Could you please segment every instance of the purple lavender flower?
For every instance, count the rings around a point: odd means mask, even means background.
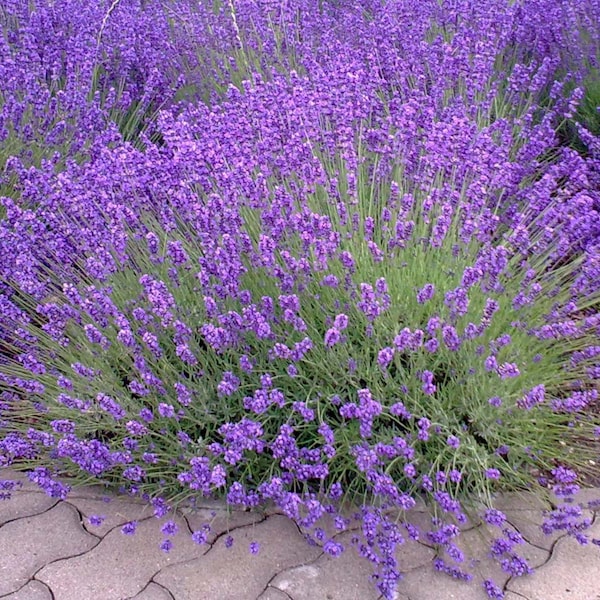
[[[177,524],[173,521],[166,521],[161,528],[162,533],[167,536],[172,536],[176,534],[179,528],[178,528]]]
[[[454,435],[450,435],[449,437],[448,435],[447,442],[448,446],[454,449],[457,449],[460,445],[460,439]]]
[[[485,476],[489,479],[496,480],[500,479],[501,475],[500,471],[498,469],[494,468],[489,468],[485,470]]]
[[[121,530],[123,534],[128,535],[132,535],[135,533],[137,526],[137,521],[130,521],[123,526]]]
[[[418,290],[417,295],[417,300],[419,304],[424,304],[430,300],[431,300],[435,292],[435,285],[428,283],[422,288]]]
[[[492,580],[484,580],[483,585],[484,589],[488,596],[492,600],[504,600],[505,595],[501,588],[495,584]]]
[[[250,543],[249,548],[251,554],[256,555],[259,553],[260,549],[260,545],[258,542],[254,541]]]
[[[338,542],[331,539],[324,543],[323,551],[328,554],[335,557],[340,556],[344,550],[344,546]]]
[[[425,370],[421,375],[421,379],[423,383],[422,388],[425,395],[433,395],[437,389],[433,382],[434,380],[434,375],[431,371]]]
[[[340,342],[341,336],[340,332],[336,328],[331,328],[327,330],[324,339],[324,343],[327,348],[331,348],[335,345]]]
[[[517,377],[520,375],[520,372],[517,365],[514,363],[503,363],[497,367],[497,372],[501,379],[505,379]]]
[[[394,355],[394,351],[391,347],[386,347],[379,351],[377,360],[379,365],[382,369],[386,369],[392,361]]]
[[[335,318],[334,320],[333,327],[338,330],[341,331],[345,330],[347,328],[349,320],[347,315],[343,314],[338,314]]]

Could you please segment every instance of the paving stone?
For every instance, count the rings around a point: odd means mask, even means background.
[[[509,579],[509,575],[503,571],[498,563],[489,556],[489,548],[490,540],[499,534],[494,528],[483,525],[474,529],[461,533],[455,542],[465,555],[465,561],[462,568],[473,575],[473,581],[468,584],[455,580],[447,575],[437,572],[429,565],[407,572],[399,585],[399,590],[414,600],[437,600],[441,598],[448,600],[454,599],[477,600],[487,598],[482,586],[484,580],[491,579],[499,586],[503,586]],[[528,544],[517,545],[515,552],[526,559],[532,568],[538,567],[546,562],[550,555],[547,551]],[[443,588],[444,596],[439,595]]]
[[[160,530],[161,521],[152,517],[139,522],[136,533],[130,536],[122,534],[120,527],[111,531],[90,552],[78,557],[53,563],[43,568],[36,577],[47,584],[59,600],[80,600],[84,598],[100,598],[104,600],[121,600],[138,594],[159,570],[171,564],[196,558],[207,551],[207,547],[194,544],[187,530],[187,525],[182,518],[174,518],[181,531],[173,540],[174,546],[168,555],[158,548],[163,539],[163,535]]]
[[[83,524],[84,528],[89,532],[100,537],[106,535],[109,531],[130,521],[139,520],[153,516],[153,508],[146,504],[142,504],[138,502],[133,502],[128,498],[107,496],[105,500],[101,499],[92,499],[76,497],[69,497],[66,501],[78,509],[84,517]],[[93,525],[87,520],[93,515],[106,517],[100,525]]]
[[[335,538],[344,545],[346,549],[340,556],[335,558],[325,553],[312,563],[291,568],[281,572],[271,581],[271,585],[284,591],[295,600],[312,600],[316,598],[327,600],[377,600],[380,594],[373,583],[369,579],[373,573],[373,569],[368,561],[360,557],[355,548],[350,546],[350,538],[344,535]]]
[[[431,546],[426,537],[426,533],[432,529],[432,516],[430,512],[411,512],[407,516],[407,522],[416,527],[420,535],[420,542],[427,546]],[[398,523],[401,531],[404,537],[408,535],[404,526],[404,520],[400,520]]]
[[[511,580],[508,584],[508,589],[525,597],[529,600],[600,600],[600,548],[594,545],[581,546],[577,541],[569,537],[564,537],[557,542],[553,550],[552,556],[549,561],[532,575]],[[600,519],[596,519],[589,531],[590,536],[600,537]]]
[[[36,484],[30,481],[25,473],[11,468],[2,468],[0,471],[0,481],[8,480],[13,481],[18,481],[21,485],[15,489],[23,491],[40,493],[45,495],[45,492]]]
[[[588,503],[592,502],[593,504],[590,510],[596,512],[600,512],[600,488],[584,488],[579,491],[574,497],[574,501],[575,503],[587,508]]]
[[[203,529],[203,526],[208,523],[210,526],[210,530],[207,540],[211,545],[217,537],[222,534],[240,527],[256,524],[265,519],[264,515],[255,511],[227,510],[222,501],[219,507],[210,508],[203,508],[191,510],[186,508],[180,510],[187,521],[191,530],[195,531]]]
[[[303,536],[305,534],[311,537],[317,546],[321,547],[330,539],[338,536],[350,531],[355,531],[360,528],[360,521],[354,519],[353,514],[344,514],[343,517],[350,520],[345,529],[341,530],[335,526],[335,516],[325,513],[313,527],[309,529],[300,527]],[[315,533],[318,528],[324,531],[324,536],[321,540],[315,537]]]
[[[430,547],[424,544],[406,538],[404,543],[396,548],[396,557],[398,564],[398,568],[401,573],[405,573],[412,570],[431,563],[435,556],[435,551]]]
[[[345,551],[337,559],[325,553],[309,565],[294,567],[279,574],[270,584],[286,592],[296,600],[312,600],[316,598],[331,600],[343,600],[350,598],[376,600],[381,596],[370,579],[373,572],[373,566],[369,561],[359,556],[356,548],[351,545],[351,539],[355,535],[351,530],[337,535],[335,539],[345,547]],[[432,549],[408,539],[404,544],[399,546],[396,553],[400,571],[404,572],[430,563],[436,554]]]
[[[508,520],[521,534],[528,542],[542,548],[550,551],[556,541],[566,534],[561,531],[554,532],[551,534],[547,535],[542,531],[541,526],[544,520],[542,512],[538,510],[508,510],[504,512]]]
[[[43,513],[58,503],[58,500],[47,495],[38,493],[17,491],[12,493],[11,498],[4,500],[0,500],[0,526],[15,519],[25,517],[32,516]]]
[[[24,586],[14,593],[2,597],[3,600],[54,600],[52,594],[46,585],[36,580],[31,580]]]
[[[152,582],[150,582],[142,591],[130,600],[173,600],[173,598],[163,587]]]
[[[94,498],[99,499],[105,496],[110,495],[115,496],[117,490],[109,488],[101,484],[92,484],[84,486],[72,487],[68,497]],[[0,480],[6,479],[21,482],[20,490],[23,491],[39,493],[45,495],[45,491],[37,484],[30,481],[25,472],[18,471],[10,468],[0,469]],[[62,483],[72,485],[73,481],[66,477],[61,479]]]
[[[273,587],[268,586],[264,592],[256,600],[290,600],[290,596],[279,590]]]
[[[309,563],[321,553],[320,549],[308,545],[294,524],[286,517],[274,515],[257,525],[238,529],[233,535],[235,544],[227,549],[223,539],[219,540],[206,555],[196,560],[166,568],[153,579],[171,591],[177,600],[196,600],[200,598],[216,598],[226,600],[254,599],[263,591],[268,583],[277,573],[292,566]],[[260,552],[256,555],[250,555],[249,544],[254,541],[260,543]]]
[[[41,567],[55,560],[76,555],[89,550],[99,541],[82,528],[77,511],[66,503],[60,503],[44,513],[30,517],[26,517],[7,523],[0,528],[0,595],[16,591]]]
[[[551,504],[548,499],[544,499],[541,495],[530,492],[511,492],[498,494],[493,499],[493,507],[503,512],[508,510],[513,511],[517,511],[521,510],[532,511],[538,510],[540,512],[551,508]]]
[[[502,586],[508,581],[509,575],[503,571],[497,561],[489,557],[490,551],[490,541],[500,534],[498,529],[483,525],[479,528],[461,534],[455,544],[464,552],[466,559],[465,564],[467,570],[473,574],[476,585],[480,584],[486,579],[492,579],[497,585]],[[546,563],[550,556],[548,551],[529,544],[525,543],[514,546],[515,553],[524,558],[533,570]]]
[[[403,600],[406,596],[412,600],[490,600],[479,582],[464,582],[453,579],[447,575],[437,572],[431,566],[425,566],[414,570],[406,574],[403,579],[399,582],[396,600]]]
[[[72,487],[68,495],[67,500],[74,498],[79,499],[86,499],[103,501],[117,497],[123,498],[132,503],[148,504],[140,498],[134,496],[120,495],[117,489],[98,484]]]

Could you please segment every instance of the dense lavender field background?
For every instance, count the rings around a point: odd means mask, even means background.
[[[267,0],[163,1],[1,0],[0,13],[0,467],[23,470],[50,495],[64,498],[75,485],[97,481],[151,501],[165,536],[163,550],[177,543],[169,511],[207,496],[223,496],[231,507],[275,505],[330,555],[355,550],[373,562],[375,586],[389,599],[402,572],[394,551],[404,538],[425,539],[439,550],[435,568],[484,587],[490,598],[503,598],[503,589],[473,573],[457,542],[463,524],[479,515],[490,525],[490,552],[511,576],[531,572],[515,535],[493,503],[499,491],[533,489],[554,499],[543,530],[564,530],[586,544],[589,521],[573,498],[582,484],[597,480],[600,445],[600,4],[597,0]],[[424,499],[436,513],[429,527],[417,526],[411,511]],[[356,520],[361,524],[353,548],[343,548],[334,536]],[[7,498],[17,483],[1,479],[0,495]],[[210,524],[192,536],[206,544]]]

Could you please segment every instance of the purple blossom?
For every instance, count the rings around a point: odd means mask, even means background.
[[[250,543],[249,548],[251,554],[256,555],[259,553],[260,549],[260,545],[258,542],[254,541]]]
[[[447,442],[448,446],[454,449],[457,449],[460,445],[460,439],[454,435],[450,435],[449,437],[448,435]]]
[[[324,343],[327,348],[331,348],[335,345],[340,342],[341,338],[340,331],[334,328],[329,328],[325,334]]]
[[[192,535],[192,539],[196,544],[201,545],[207,543],[208,536],[208,532],[204,529],[194,531]]]
[[[489,479],[496,480],[500,479],[501,475],[500,471],[498,469],[494,468],[487,468],[489,469],[485,469],[485,476]]]
[[[132,535],[135,533],[137,526],[137,521],[131,521],[127,523],[121,528],[122,533],[126,535]]]
[[[379,365],[382,369],[386,369],[393,360],[394,352],[393,348],[386,347],[379,351],[377,360]]]
[[[483,587],[488,596],[492,600],[504,600],[505,595],[501,588],[492,581],[488,579],[483,582]]]
[[[166,521],[161,528],[162,533],[167,536],[172,536],[176,534],[179,528],[178,527],[174,521]]]
[[[339,314],[335,317],[333,325],[334,329],[341,331],[345,330],[347,328],[349,320],[347,315],[343,314]]]
[[[328,554],[335,557],[340,556],[344,550],[344,546],[338,542],[331,539],[326,542],[323,547],[323,551]]]
[[[501,379],[505,379],[517,377],[520,375],[520,371],[515,363],[503,363],[497,367],[497,372]]]
[[[417,300],[419,304],[424,304],[430,300],[431,300],[434,294],[435,290],[435,285],[428,283],[422,288],[418,290],[417,295]]]

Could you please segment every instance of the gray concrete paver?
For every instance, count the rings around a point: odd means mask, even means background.
[[[173,596],[168,593],[163,587],[152,582],[150,582],[145,588],[130,600],[173,600]]]
[[[333,557],[325,553],[312,563],[289,568],[281,572],[271,581],[271,585],[285,592],[295,600],[312,600],[319,598],[330,600],[376,600],[380,596],[375,586],[369,579],[373,572],[371,565],[367,560],[360,557],[355,548],[350,545],[350,533],[335,537],[337,541],[341,542],[346,550],[338,557]]]
[[[564,537],[557,542],[553,549],[552,557],[544,566],[530,576],[513,579],[508,584],[507,589],[523,596],[530,600],[600,600],[600,548],[592,544],[583,546],[571,537]],[[600,519],[597,519],[588,532],[590,536],[600,537]]]
[[[271,585],[284,591],[296,600],[312,600],[316,598],[331,600],[343,600],[355,598],[361,600],[376,600],[381,596],[369,578],[373,573],[373,566],[369,561],[359,556],[356,548],[351,545],[351,539],[356,533],[349,531],[336,536],[335,540],[345,546],[345,551],[338,557],[332,557],[326,553],[310,564],[291,568],[280,573],[272,580]],[[411,540],[406,540],[404,544],[398,546],[396,554],[400,571],[407,571],[430,563],[436,553],[430,548]]]
[[[195,531],[202,530],[205,524],[210,524],[210,530],[206,539],[210,545],[218,536],[229,531],[245,526],[259,524],[265,517],[259,513],[254,511],[250,511],[234,510],[228,511],[222,501],[220,505],[213,508],[203,508],[192,510],[186,508],[180,510],[189,525],[191,531]]]
[[[9,467],[0,468],[0,481],[8,480],[18,482],[21,484],[14,489],[24,492],[33,492],[45,494],[45,492],[36,484],[30,481],[25,473],[20,471],[15,470]]]
[[[265,589],[270,580],[279,572],[294,565],[310,563],[321,553],[320,549],[308,545],[294,524],[287,517],[272,515],[258,525],[241,528],[235,531],[233,547],[227,548],[223,538],[219,539],[207,554],[195,560],[163,569],[154,579],[171,591],[177,600],[196,600],[200,598],[226,600],[255,600]],[[249,551],[250,542],[256,542],[260,545],[258,554],[252,555]]]
[[[546,550],[550,551],[557,540],[566,534],[561,531],[557,531],[550,534],[546,534],[542,531],[541,526],[544,520],[544,516],[540,511],[534,510],[506,510],[505,514],[508,520],[528,542]]]
[[[6,596],[2,596],[2,600],[54,600],[51,592],[48,587],[41,582],[35,580],[31,580],[24,586],[17,591]]]
[[[164,537],[160,530],[161,522],[152,517],[139,522],[135,535],[124,535],[119,528],[110,531],[93,549],[82,556],[49,564],[39,571],[36,577],[48,585],[60,600],[79,600],[90,598],[100,598],[104,600],[121,600],[138,594],[156,573],[168,565],[198,557],[207,551],[207,547],[195,544],[187,531],[187,526],[182,518],[173,518],[180,528],[180,532],[173,540],[173,549],[168,553],[163,552],[159,547]]]
[[[274,587],[268,586],[265,590],[256,600],[290,600],[291,596]],[[297,600],[294,597],[293,600]]]
[[[509,575],[503,571],[497,561],[490,557],[490,540],[497,536],[501,533],[494,528],[482,525],[476,528],[462,533],[456,541],[456,545],[465,555],[464,563],[455,565],[473,575],[473,580],[467,584],[451,578],[447,575],[434,571],[432,567],[428,565],[406,573],[404,578],[399,585],[399,590],[415,600],[440,600],[440,590],[444,590],[444,600],[463,598],[467,600],[475,600],[487,598],[482,586],[485,579],[491,579],[500,587],[504,586],[509,579]],[[515,553],[526,559],[532,568],[537,568],[549,560],[550,552],[526,543],[515,546]],[[456,564],[442,554],[450,566]]]
[[[408,572],[399,583],[397,600],[407,597],[413,600],[490,600],[479,582],[470,582],[466,583],[452,578],[445,574],[434,571],[432,567],[428,565]]]
[[[573,499],[575,503],[587,508],[588,503],[592,503],[590,510],[596,512],[600,512],[600,488],[596,487],[597,488],[588,488],[582,489],[575,495]]]
[[[139,520],[153,516],[153,508],[146,504],[141,504],[137,502],[132,502],[127,498],[118,497],[116,498],[109,498],[109,503],[102,499],[90,499],[82,497],[73,497],[69,496],[67,502],[77,508],[83,515],[83,526],[89,532],[100,537],[104,536],[112,529],[131,521]],[[93,516],[105,517],[100,525],[93,525],[88,520]]]
[[[30,517],[26,517],[7,523],[0,528],[0,595],[11,593],[23,586],[34,573],[43,566],[55,560],[76,555],[89,550],[98,543],[98,539],[85,532],[81,525],[77,511],[66,503],[60,503],[44,513]]]
[[[22,474],[3,469],[0,479],[16,479],[25,483],[8,501],[0,501],[0,596],[8,600],[79,600],[91,598],[106,600],[196,600],[201,599],[238,600],[380,600],[374,584],[369,581],[371,566],[350,544],[353,531],[337,532],[330,523],[323,528],[346,546],[346,552],[336,559],[322,553],[319,547],[309,547],[294,524],[279,514],[265,518],[265,512],[227,511],[222,501],[203,501],[200,510],[183,509],[184,515],[175,518],[181,528],[169,555],[157,548],[163,538],[159,521],[151,517],[153,509],[138,498],[115,496],[99,485],[76,489],[64,503],[49,497]],[[423,536],[420,544],[409,540],[398,548],[399,569],[404,573],[395,600],[488,600],[480,582],[491,577],[499,586],[508,581],[505,600],[600,600],[600,548],[593,545],[582,546],[561,532],[546,537],[539,527],[544,519],[540,511],[552,505],[531,493],[501,495],[494,503],[529,543],[515,547],[515,551],[529,560],[535,574],[509,580],[494,560],[486,558],[489,548],[488,538],[501,532],[482,525],[461,534],[456,543],[468,557],[480,558],[475,566],[466,562],[464,568],[474,574],[475,581],[466,584],[434,571],[430,564],[435,554]],[[210,542],[231,529],[235,544],[227,550],[223,535],[211,548],[194,544],[187,529],[198,530],[207,522],[211,523]],[[409,521],[428,531],[431,520],[425,509],[410,512]],[[575,502],[583,505],[600,497],[600,489],[588,489],[575,496]],[[126,521],[140,520],[135,536],[124,536],[119,529]],[[107,517],[99,527],[88,524],[86,520],[94,514]],[[261,543],[259,554],[253,557],[247,549],[251,540]],[[589,533],[600,538],[600,516]],[[77,510],[84,516],[83,528]],[[86,529],[104,540],[87,534]],[[359,525],[353,521],[350,530]]]
[[[38,493],[14,491],[9,499],[4,500],[0,500],[0,526],[15,519],[40,514],[48,510],[58,503],[58,500],[47,495]]]
[[[550,502],[536,494],[529,492],[510,492],[497,494],[493,499],[493,506],[498,510],[503,511],[514,511],[525,510],[529,511],[536,510],[540,512],[551,508]]]

